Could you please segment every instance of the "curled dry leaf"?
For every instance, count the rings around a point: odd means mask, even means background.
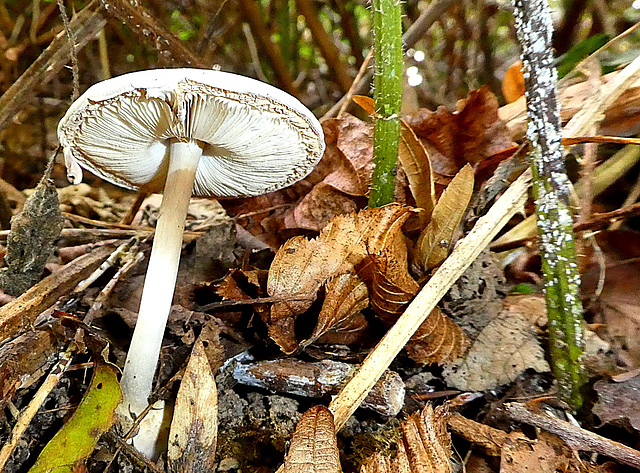
[[[400,261],[393,256],[390,251],[385,250],[378,254],[369,255],[364,261],[360,270],[362,274],[366,274],[371,287],[371,304],[377,315],[388,325],[392,325],[403,312],[406,307],[419,291],[420,287],[408,273],[406,261],[406,253],[404,261]]]
[[[294,323],[296,316],[306,311],[317,297],[318,290],[330,279],[353,271],[356,266],[362,262],[368,253],[379,253],[384,247],[396,254],[406,253],[406,245],[401,230],[402,224],[412,211],[409,207],[393,204],[384,207],[367,209],[356,214],[340,215],[332,219],[316,239],[310,240],[303,237],[295,237],[286,242],[278,251],[270,268],[267,289],[270,296],[287,301],[273,303],[268,321],[270,337],[287,353],[292,353],[297,349],[298,343],[295,336]]]
[[[353,272],[349,272],[330,279],[325,286],[325,298],[315,328],[308,339],[299,344],[303,348],[315,342],[322,337],[325,338],[333,333],[332,343],[352,344],[367,326],[366,318],[360,312],[369,305],[368,289],[364,281]]]
[[[371,303],[376,315],[388,326],[392,326],[402,314],[407,306],[418,292],[420,288],[407,271],[406,256],[403,264],[395,259],[389,251],[384,250],[379,255],[370,255],[365,259],[360,267],[359,272],[369,284]],[[406,347],[409,356],[415,361],[422,364],[454,361],[463,354],[468,345],[468,340],[459,326],[436,308],[419,328]]]
[[[413,255],[412,267],[421,275],[442,263],[448,254],[454,234],[458,227],[465,213],[473,191],[474,183],[474,175],[471,166],[467,164],[462,169],[454,178],[441,196],[436,204],[430,221],[419,237]]]
[[[204,344],[199,337],[195,343],[178,392],[169,434],[168,455],[169,470],[174,473],[205,471],[213,471],[215,467],[215,456],[217,436],[218,412],[217,390],[214,376],[209,363]]]
[[[379,454],[374,455],[371,459],[361,466],[360,473],[448,473],[453,471],[449,460],[452,454],[450,437],[446,429],[447,421],[449,415],[447,406],[440,406],[434,410],[431,405],[427,404],[421,414],[416,413],[409,417],[402,425],[403,435],[402,441],[397,444],[397,457],[392,460]]]
[[[409,356],[415,361],[422,364],[435,363],[444,363],[453,361],[459,358],[464,353],[467,348],[469,343],[467,338],[461,328],[441,311],[438,307],[435,307],[429,316],[425,321],[418,329],[406,347]]]
[[[337,473],[341,472],[334,421],[331,413],[325,406],[314,406],[305,413],[298,423],[291,442],[291,446],[284,463],[284,473]]]
[[[535,323],[540,317],[540,313],[536,314],[532,310],[532,299],[539,300],[539,296],[519,296],[511,301],[520,299],[520,303],[508,303],[502,314],[490,321],[478,336],[462,361],[446,366],[442,374],[448,386],[467,391],[482,391],[512,382],[528,368],[540,372],[545,372],[550,369],[544,355],[544,351],[537,339]],[[541,299],[537,311],[544,313],[544,303]]]

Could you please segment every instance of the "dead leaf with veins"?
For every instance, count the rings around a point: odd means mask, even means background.
[[[335,428],[332,414],[326,407],[318,405],[311,408],[304,414],[298,423],[292,439],[290,448],[284,463],[284,473],[341,473],[341,468]]]
[[[215,467],[215,456],[217,437],[218,411],[217,391],[214,375],[208,360],[204,345],[200,338],[195,343],[177,395],[175,408],[170,428],[168,448],[168,460],[171,471],[177,473],[199,471],[212,471]]]
[[[479,89],[470,92],[467,98],[458,102],[456,112],[451,112],[442,106],[435,112],[423,109],[405,118],[407,122],[428,151],[434,172],[447,180],[454,175],[466,164],[477,164],[486,158],[514,144],[506,125],[498,116],[498,101],[488,87],[484,86]]]
[[[446,405],[437,407],[434,411],[431,405],[427,404],[421,413],[412,414],[402,425],[403,437],[397,444],[397,457],[393,459],[384,456],[379,453],[373,456],[361,466],[360,473],[449,473],[453,471],[450,461],[452,454],[451,440],[446,428],[449,414]]]
[[[265,321],[269,327],[269,336],[287,353],[293,353],[298,347],[294,326],[295,318],[310,308],[320,289],[328,280],[350,272],[365,259],[368,253],[381,251],[385,247],[396,254],[406,252],[406,245],[401,230],[402,224],[412,212],[411,208],[396,204],[392,204],[384,207],[368,209],[355,213],[335,217],[323,229],[318,237],[312,240],[298,236],[287,241],[277,252],[270,269],[267,287],[269,295],[277,299],[288,299],[284,302],[277,302],[272,305],[270,317]]]
[[[325,343],[340,344],[348,345],[356,341],[367,327],[367,322],[361,312],[369,305],[368,289],[364,281],[353,272],[336,276],[328,281],[325,286],[325,297],[322,308],[318,316],[318,320],[312,334],[299,345],[303,348],[320,340]]]
[[[465,213],[473,192],[474,178],[472,167],[467,164],[453,179],[436,203],[431,219],[421,234],[416,244],[413,254],[412,267],[418,274],[422,275],[442,263],[449,253],[454,235],[458,228]]]
[[[544,356],[544,351],[537,338],[537,330],[535,323],[541,316],[531,311],[532,304],[524,304],[528,298],[520,296],[520,300],[524,305],[521,309],[512,297],[511,303],[506,305],[502,313],[491,321],[480,333],[462,360],[446,366],[442,374],[448,386],[465,391],[483,391],[507,384],[513,381],[528,368],[540,372],[549,372],[549,366]],[[540,305],[540,310],[544,311],[544,305]]]

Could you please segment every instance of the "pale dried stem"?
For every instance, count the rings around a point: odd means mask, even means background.
[[[525,202],[531,172],[527,171],[518,178],[490,209],[484,217],[480,218],[472,230],[457,246],[415,298],[403,314],[364,361],[355,375],[333,400],[329,406],[334,415],[336,428],[342,428],[376,382],[444,295],[500,230]]]

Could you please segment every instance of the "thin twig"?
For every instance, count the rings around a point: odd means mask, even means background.
[[[525,405],[518,403],[507,403],[505,407],[507,414],[511,419],[543,429],[555,435],[561,439],[571,448],[578,450],[595,452],[614,459],[622,463],[640,469],[640,452],[620,443],[613,441],[564,421],[542,414],[532,413]]]
[[[374,53],[373,49],[371,49],[364,60],[351,86],[345,95],[344,99],[334,105],[321,120],[321,123],[327,115],[330,116],[332,115],[333,108],[338,105],[341,101],[342,103],[337,114],[337,118],[341,118],[343,116],[351,102],[352,99],[355,94],[357,85],[367,71],[367,70],[372,59],[373,59]]]
[[[59,360],[51,370],[49,374],[27,406],[21,413],[11,433],[9,438],[5,443],[0,451],[0,471],[2,471],[23,434],[30,424],[33,418],[48,396],[58,383],[65,372],[71,363],[73,350],[70,346],[66,351],[62,353]]]
[[[79,70],[77,54],[76,38],[71,28],[69,18],[64,4],[64,0],[57,0],[57,3],[63,23],[65,31],[70,47],[70,56],[72,67],[72,75],[73,89],[71,98],[73,102],[78,98],[80,89],[79,82]]]

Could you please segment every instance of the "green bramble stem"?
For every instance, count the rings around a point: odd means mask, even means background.
[[[379,207],[395,200],[395,181],[400,131],[400,116],[402,97],[402,48],[401,5],[400,0],[373,0],[373,24],[375,55],[374,99],[376,114],[374,129],[374,166],[369,201],[370,207]]]
[[[572,218],[569,205],[569,183],[564,166],[559,109],[556,94],[557,73],[553,66],[553,58],[551,45],[552,23],[547,0],[514,0],[517,35],[522,47],[523,70],[525,79],[529,122],[527,136],[532,148],[530,156],[539,232],[541,240],[540,244],[549,326],[549,343],[553,373],[556,377],[559,396],[569,403],[575,411],[582,405],[581,388],[585,381],[582,360],[584,341],[584,329],[581,300],[579,295],[580,279],[577,267]]]

